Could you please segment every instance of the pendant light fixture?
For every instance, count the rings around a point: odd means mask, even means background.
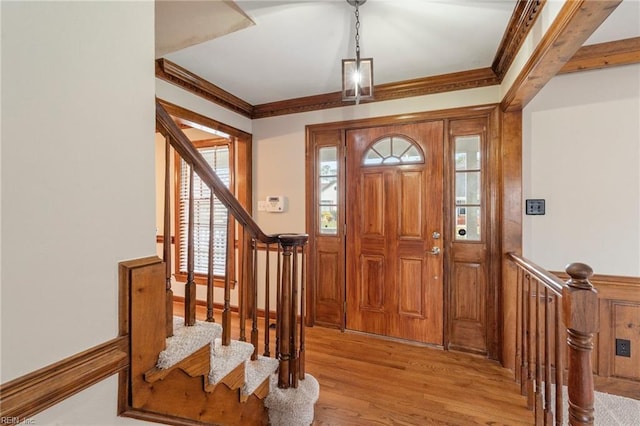
[[[360,28],[359,7],[364,4],[367,0],[346,0],[350,5],[355,7],[355,39],[356,55],[355,59],[342,59],[342,101],[355,101],[356,105],[362,100],[368,100],[373,99],[374,86],[373,83],[373,58],[360,58],[360,49],[359,42],[360,36],[359,32]]]

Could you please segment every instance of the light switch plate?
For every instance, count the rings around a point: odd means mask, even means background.
[[[616,356],[629,357],[631,357],[630,341],[631,340],[615,338],[616,344]]]
[[[545,215],[545,199],[526,199],[526,215]]]

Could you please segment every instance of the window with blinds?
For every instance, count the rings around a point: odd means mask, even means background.
[[[209,223],[211,215],[211,202],[212,192],[195,173],[193,190],[194,200],[194,273],[208,275],[209,238],[210,228]],[[180,158],[179,173],[178,220],[178,242],[176,255],[179,274],[187,274],[189,200],[189,183],[190,167],[184,160]],[[214,195],[213,213],[214,229],[213,234],[214,242],[213,271],[215,276],[221,277],[225,275],[225,264],[227,241],[227,210]],[[229,188],[231,175],[229,145],[216,145],[198,149],[224,184]]]

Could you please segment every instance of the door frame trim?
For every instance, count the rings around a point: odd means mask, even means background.
[[[491,159],[488,172],[492,177],[492,185],[488,189],[488,227],[491,231],[487,243],[489,247],[489,286],[492,290],[486,304],[492,308],[487,317],[487,357],[494,359],[499,359],[501,348],[501,317],[502,311],[500,294],[501,272],[501,242],[503,238],[500,202],[503,198],[502,166],[501,145],[501,112],[498,104],[486,104],[476,106],[462,107],[407,114],[402,114],[309,125],[305,126],[306,160],[305,187],[306,231],[309,236],[308,269],[306,276],[308,314],[307,319],[307,326],[315,326],[316,268],[312,258],[316,248],[316,228],[314,189],[316,176],[314,174],[315,153],[313,144],[315,133],[340,130],[343,145],[346,131],[354,129],[437,120],[444,120],[445,140],[449,132],[448,121],[453,119],[486,118],[488,122],[487,134]],[[448,292],[448,273],[450,260],[445,259],[444,271],[445,305]],[[447,318],[445,307],[444,330],[445,348],[448,343]],[[445,207],[443,215],[445,225],[452,212]],[[344,240],[340,262],[345,263]],[[342,277],[342,298],[346,296],[344,289],[345,277]],[[445,206],[446,206],[447,183],[445,179]],[[341,318],[345,317],[343,304]],[[335,325],[344,330],[344,320],[341,326]],[[346,188],[342,187],[343,195]]]

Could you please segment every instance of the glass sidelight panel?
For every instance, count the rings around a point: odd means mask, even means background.
[[[456,171],[465,170],[480,170],[480,135],[474,135],[472,136],[455,137],[456,146],[455,158],[456,160]]]
[[[457,200],[466,205],[479,205],[481,192],[480,183],[480,171],[476,172],[456,173],[456,200]]]
[[[319,162],[318,166],[319,174],[317,183],[318,203],[318,228],[319,233],[329,235],[336,235],[338,228],[338,202],[339,198],[338,187],[338,172],[337,147],[320,147],[318,156]]]
[[[454,235],[456,240],[480,241],[482,234],[481,226],[482,194],[481,188],[482,176],[480,152],[480,135],[455,137],[455,206]]]

